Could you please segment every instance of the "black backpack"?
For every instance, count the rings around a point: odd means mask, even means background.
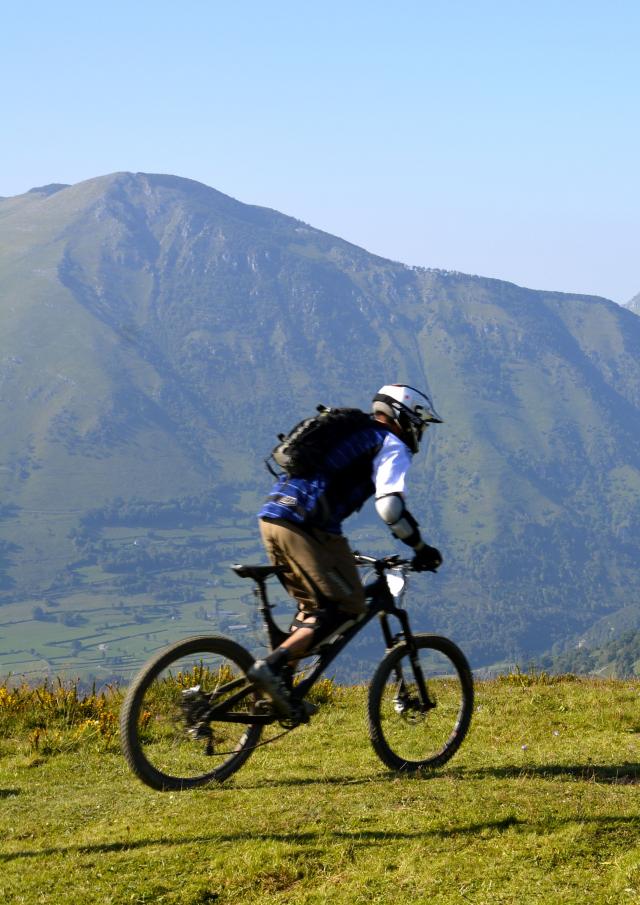
[[[318,414],[300,422],[287,434],[278,434],[279,443],[272,451],[266,462],[267,468],[276,478],[283,472],[292,477],[310,477],[322,471],[327,454],[339,443],[355,432],[372,425],[372,416],[358,409],[348,408],[331,408],[317,405]],[[280,470],[278,474],[270,464],[271,459]]]

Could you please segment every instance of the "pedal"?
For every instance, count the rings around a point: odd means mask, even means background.
[[[202,741],[211,739],[212,735],[210,726],[205,723],[201,723],[187,730],[189,737],[196,741]]]
[[[292,721],[297,725],[301,723],[308,723],[311,717],[315,715],[319,710],[318,706],[309,701],[304,700],[296,703],[292,719]]]

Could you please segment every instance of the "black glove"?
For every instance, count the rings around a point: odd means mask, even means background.
[[[418,572],[427,571],[431,571],[436,572],[438,568],[442,563],[442,557],[439,550],[426,544],[424,544],[420,549],[416,551],[411,563],[413,570]]]

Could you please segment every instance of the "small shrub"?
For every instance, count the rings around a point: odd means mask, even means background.
[[[537,685],[546,686],[556,685],[581,681],[581,677],[571,674],[550,674],[543,671],[541,672],[532,671],[528,673],[517,670],[509,674],[498,676],[495,681],[499,685],[515,686],[524,688]]]
[[[50,729],[36,728],[28,735],[28,751],[32,754],[45,757],[57,754],[66,753],[77,750],[80,745],[80,740],[74,735],[55,729]]]
[[[332,678],[322,677],[314,684],[307,696],[308,700],[319,705],[330,705],[335,704],[339,697],[340,689],[336,684]]]
[[[35,754],[48,755],[75,750],[88,741],[99,742],[104,749],[110,750],[116,745],[118,733],[117,711],[121,694],[115,689],[109,688],[99,694],[94,689],[85,695],[80,691],[78,682],[66,685],[60,680],[53,684],[46,680],[40,687],[33,687],[25,684],[12,688],[0,684],[0,737],[15,737],[26,734],[28,749]]]

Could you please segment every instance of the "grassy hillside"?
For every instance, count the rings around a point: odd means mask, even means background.
[[[262,464],[278,433],[312,412],[317,403],[366,406],[381,383],[398,380],[429,389],[446,423],[430,431],[409,478],[411,506],[428,538],[444,551],[445,566],[413,604],[422,625],[456,638],[477,666],[520,661],[583,635],[602,622],[640,630],[638,543],[640,532],[640,321],[634,313],[604,299],[528,290],[508,283],[463,274],[412,268],[380,258],[290,217],[236,201],[194,181],[161,175],[117,173],[70,186],[47,186],[0,203],[0,605],[0,673],[16,668],[30,674],[64,667],[104,675],[143,656],[138,617],[150,626],[142,645],[146,650],[181,617],[186,624],[199,611],[232,610],[236,626],[248,623],[240,589],[226,589],[229,561],[260,555],[254,515],[271,482]],[[376,554],[388,553],[394,544],[369,506],[348,528],[356,545]],[[40,611],[58,626],[48,640]]]
[[[22,692],[22,699],[0,689],[0,894],[5,903],[177,903],[184,905],[211,903],[381,903],[414,902],[423,905],[516,905],[618,905],[640,901],[640,752],[639,683],[514,676],[479,684],[475,717],[469,737],[448,767],[418,780],[389,775],[376,759],[365,735],[363,687],[340,689],[309,725],[256,752],[245,768],[224,786],[180,794],[154,793],[137,783],[126,769],[116,747],[117,693],[77,700],[71,692]]]

